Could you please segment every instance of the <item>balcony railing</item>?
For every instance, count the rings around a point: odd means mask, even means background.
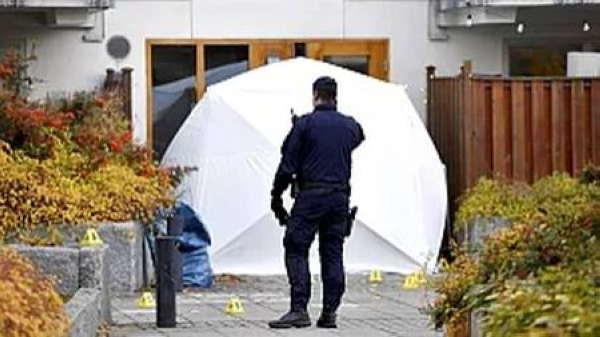
[[[114,7],[115,3],[115,0],[0,0],[0,8],[10,8],[17,9],[21,8],[26,9],[26,8],[49,9],[81,9],[85,8],[92,9],[105,9]]]
[[[443,11],[473,7],[525,7],[546,6],[569,5],[598,4],[600,4],[600,0],[440,0],[440,9]]]

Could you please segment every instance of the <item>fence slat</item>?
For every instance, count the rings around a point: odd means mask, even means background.
[[[448,135],[450,131],[450,126],[448,125],[448,121],[450,117],[449,101],[451,100],[449,89],[448,80],[444,80],[444,91],[446,94],[443,101],[441,103],[444,107],[444,116],[443,120],[438,121],[441,123],[438,126],[441,132],[442,137],[441,142],[442,140],[442,146],[444,154],[447,158],[448,154],[449,143],[448,140]]]
[[[459,194],[467,187],[467,183],[465,179],[466,163],[466,145],[465,138],[467,133],[466,129],[465,118],[467,111],[465,100],[465,86],[463,76],[457,78],[456,85],[458,100],[457,104],[458,114],[457,118],[458,128],[458,147],[457,170],[457,179],[458,191],[455,192],[455,196]]]
[[[551,86],[552,140],[552,166],[554,171],[567,172],[570,166],[567,161],[567,134],[567,112],[565,102],[564,82],[554,81]]]
[[[454,156],[453,167],[454,171],[452,177],[455,189],[452,193],[453,197],[453,203],[457,202],[458,195],[462,190],[462,176],[463,168],[462,170],[463,148],[463,144],[462,140],[463,132],[463,111],[461,105],[461,90],[459,78],[455,78],[453,81],[454,111],[454,125],[453,129],[455,132],[455,139],[454,137],[455,145],[452,155]]]
[[[493,176],[493,130],[492,111],[493,113],[492,104],[492,87],[490,81],[481,81],[481,94],[483,99],[481,112],[483,121],[482,122],[484,126],[482,136],[485,146],[482,150],[483,157],[484,159],[482,168],[483,170],[480,174],[480,176]]]
[[[456,151],[458,147],[457,136],[457,126],[456,122],[457,114],[457,97],[455,81],[454,79],[449,81],[449,90],[448,94],[450,100],[448,109],[449,113],[448,127],[449,131],[449,142],[447,150],[447,165],[448,169],[447,172],[452,169],[452,176],[450,180],[450,174],[447,173],[450,203],[454,203],[455,195],[453,194],[457,189],[456,180],[454,177],[454,173],[456,169],[457,156]]]
[[[492,84],[492,129],[493,159],[493,168],[494,172],[504,177],[510,177],[511,173],[511,167],[509,143],[511,136],[509,127],[510,117],[506,110],[504,82],[497,81]]]
[[[532,81],[532,142],[533,176],[533,180],[537,180],[546,175],[551,173],[551,155],[550,151],[551,145],[550,132],[551,128],[550,123],[550,116],[548,113],[548,102],[545,95],[544,83],[541,81]]]
[[[591,85],[587,79],[583,84],[583,98],[582,105],[584,132],[582,136],[583,145],[584,153],[583,152],[584,160],[583,165],[585,166],[592,162],[592,141],[591,108]]]
[[[592,160],[595,165],[600,165],[600,81],[592,81],[591,88],[591,142]]]
[[[433,96],[428,98],[427,99],[428,104],[430,112],[430,116],[428,119],[428,127],[435,145],[439,152],[439,142],[438,138],[439,136],[439,132],[435,126],[439,118],[442,118],[441,113],[438,109],[437,101],[442,98],[440,97],[444,94],[438,90],[440,86],[439,81],[431,81],[431,89],[429,90]]]
[[[572,132],[572,146],[571,150],[573,155],[572,162],[572,170],[573,174],[577,174],[581,171],[585,164],[586,157],[585,140],[586,127],[585,122],[585,113],[583,101],[585,97],[584,92],[584,84],[583,80],[576,79],[578,80],[573,80],[571,89],[572,93],[571,101],[572,107],[572,117],[571,122]]]
[[[473,154],[473,162],[469,164],[473,166],[473,171],[470,180],[475,183],[481,176],[487,175],[488,171],[487,169],[488,165],[486,156],[489,143],[487,140],[489,135],[486,131],[487,127],[486,120],[485,83],[480,81],[473,80],[473,130],[472,138],[473,144],[472,150]]]
[[[474,182],[473,178],[475,175],[476,147],[476,143],[474,140],[476,127],[474,117],[475,113],[474,102],[473,81],[469,79],[464,79],[464,103],[465,107],[464,124],[465,131],[464,136],[465,151],[464,156],[464,176],[465,188],[472,186]]]
[[[510,179],[514,178],[513,177],[513,152],[512,145],[513,147],[512,128],[512,104],[511,87],[505,81],[504,86],[504,111],[506,123],[505,129],[507,156],[505,160],[505,165],[507,166],[507,170],[509,174],[506,176]]]
[[[525,91],[524,82],[513,82],[511,86],[512,96],[512,125],[513,147],[513,176],[515,180],[524,181],[528,181],[527,153],[526,134],[526,126]]]

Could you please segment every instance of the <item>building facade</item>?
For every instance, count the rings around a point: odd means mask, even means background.
[[[463,60],[473,60],[474,72],[517,76],[566,74],[566,53],[573,51],[600,51],[600,1],[590,0],[277,0],[0,0],[0,49],[14,47],[38,57],[32,68],[33,76],[41,81],[36,86],[35,96],[80,90],[91,90],[101,85],[107,68],[133,67],[132,117],[135,137],[140,143],[152,139],[156,120],[169,111],[167,107],[178,102],[187,108],[199,99],[207,85],[260,65],[295,56],[307,56],[342,65],[391,82],[405,85],[414,104],[424,117],[425,110],[426,65],[436,65],[438,74],[456,74]],[[188,100],[181,100],[185,89]]]

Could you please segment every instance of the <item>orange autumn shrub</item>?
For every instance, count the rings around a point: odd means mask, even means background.
[[[31,60],[10,52],[5,56],[0,55],[0,173],[0,240],[38,245],[61,245],[60,228],[106,222],[138,221],[148,223],[158,209],[170,206],[173,201],[173,187],[178,183],[185,172],[177,168],[161,168],[154,162],[152,149],[133,143],[130,122],[124,113],[118,96],[110,93],[77,93],[66,98],[31,101],[27,95],[31,90],[31,81],[27,74],[28,65]]]
[[[68,331],[68,318],[63,309],[63,301],[55,289],[53,282],[39,274],[28,260],[22,257],[12,250],[2,249],[0,253],[0,336],[5,337],[59,337],[66,336]]]
[[[0,240],[41,245],[52,245],[61,244],[61,238],[57,231],[60,227],[103,222],[120,222],[135,220],[145,223],[151,220],[155,211],[172,203],[172,194],[170,193],[171,179],[163,173],[148,176],[137,174],[134,168],[128,165],[114,161],[87,173],[80,172],[81,167],[88,167],[86,157],[79,154],[70,152],[59,142],[51,158],[43,160],[28,157],[21,152],[10,149],[9,145],[0,141],[0,190]]]

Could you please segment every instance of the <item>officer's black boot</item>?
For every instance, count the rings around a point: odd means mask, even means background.
[[[317,327],[320,328],[326,328],[333,329],[337,328],[337,324],[336,322],[337,314],[333,313],[322,312],[320,317],[317,322]]]
[[[306,311],[296,310],[298,311],[290,311],[283,316],[279,319],[274,321],[270,321],[268,324],[270,328],[277,329],[300,328],[310,327],[311,323],[310,317]]]

